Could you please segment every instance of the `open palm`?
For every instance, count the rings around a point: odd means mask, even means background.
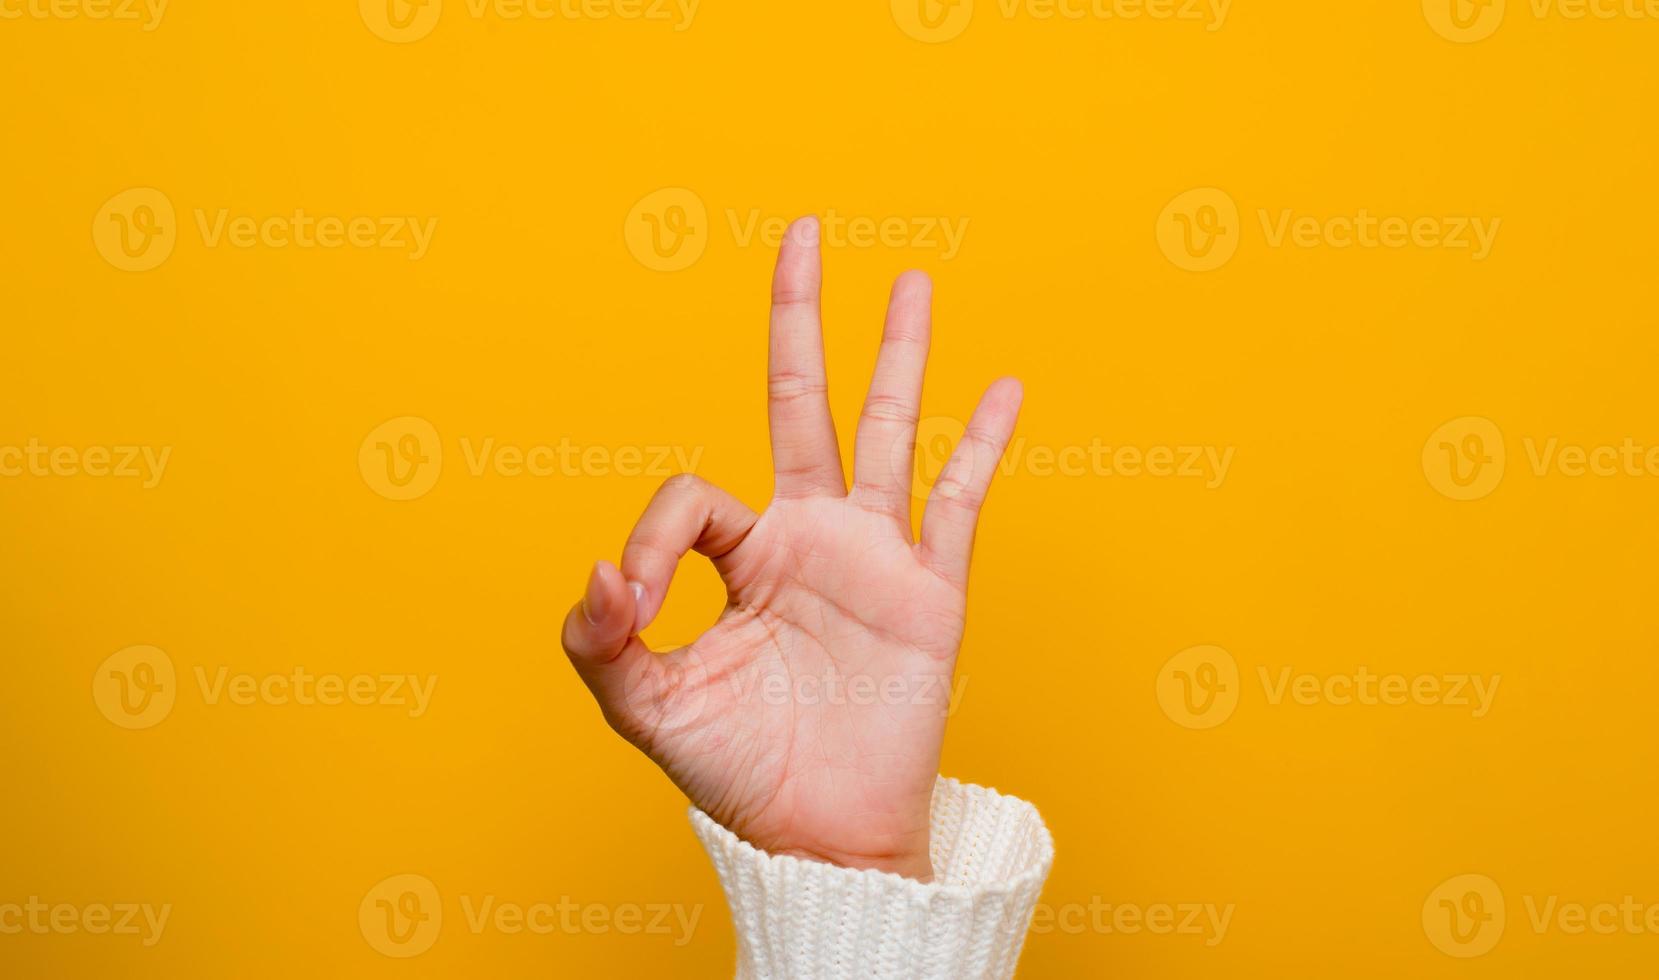
[[[762,515],[695,476],[674,477],[655,495],[624,549],[620,567],[598,562],[584,597],[565,620],[564,647],[615,729],[656,761],[697,807],[759,849],[860,868],[875,868],[930,879],[928,818],[965,616],[967,576],[978,512],[1014,425],[1022,395],[1018,383],[1005,378],[989,388],[928,499],[919,542],[912,542],[910,509],[915,438],[930,330],[931,285],[925,275],[907,272],[894,285],[875,373],[858,427],[852,490],[846,488],[827,398],[819,309],[821,265],[817,222],[809,217],[793,224],[780,252],[773,288],[769,366],[769,418],[776,480],[773,500]],[[711,559],[728,589],[728,603],[718,622],[691,645],[662,656],[648,650],[638,636],[660,609],[677,563],[691,549]]]

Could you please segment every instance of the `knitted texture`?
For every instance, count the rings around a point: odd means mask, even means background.
[[[1036,903],[1053,861],[1053,842],[1034,805],[989,789],[940,777],[931,804],[931,855],[936,880],[927,884],[882,871],[858,870],[759,851],[694,807],[690,810],[693,827],[712,859],[731,908],[739,945],[738,980],[969,980],[1012,977]]]

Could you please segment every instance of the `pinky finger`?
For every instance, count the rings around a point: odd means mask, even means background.
[[[931,491],[923,518],[919,547],[923,562],[960,589],[966,588],[978,516],[1002,456],[1012,436],[1023,397],[1023,389],[1017,380],[1005,377],[993,383],[983,395],[962,437]]]

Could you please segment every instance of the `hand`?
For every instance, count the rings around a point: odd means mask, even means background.
[[[769,361],[769,423],[775,474],[774,498],[762,515],[694,475],[674,476],[655,495],[624,548],[620,569],[600,561],[563,628],[563,645],[614,729],[656,761],[697,807],[760,850],[930,880],[930,802],[939,765],[953,670],[964,628],[969,564],[979,510],[1014,426],[1023,394],[1017,380],[1003,379],[989,387],[927,501],[919,542],[913,543],[910,511],[916,430],[930,332],[931,283],[921,272],[905,273],[893,287],[875,373],[858,426],[852,490],[846,488],[828,402],[819,309],[822,272],[817,220],[807,217],[792,225],[780,252],[773,284]],[[659,612],[678,561],[691,549],[711,559],[728,589],[728,603],[717,623],[688,647],[657,656],[637,636]]]

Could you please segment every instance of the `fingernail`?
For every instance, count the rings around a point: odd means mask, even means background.
[[[795,243],[802,246],[813,246],[818,244],[820,236],[820,224],[816,215],[809,215],[801,217],[794,225],[793,232]]]
[[[591,626],[598,626],[608,613],[608,597],[604,588],[601,570],[603,562],[596,562],[590,576],[581,604],[584,617]]]
[[[635,633],[643,630],[648,624],[645,620],[645,603],[646,599],[645,588],[641,582],[629,582],[629,588],[633,595],[635,604],[634,627]]]

